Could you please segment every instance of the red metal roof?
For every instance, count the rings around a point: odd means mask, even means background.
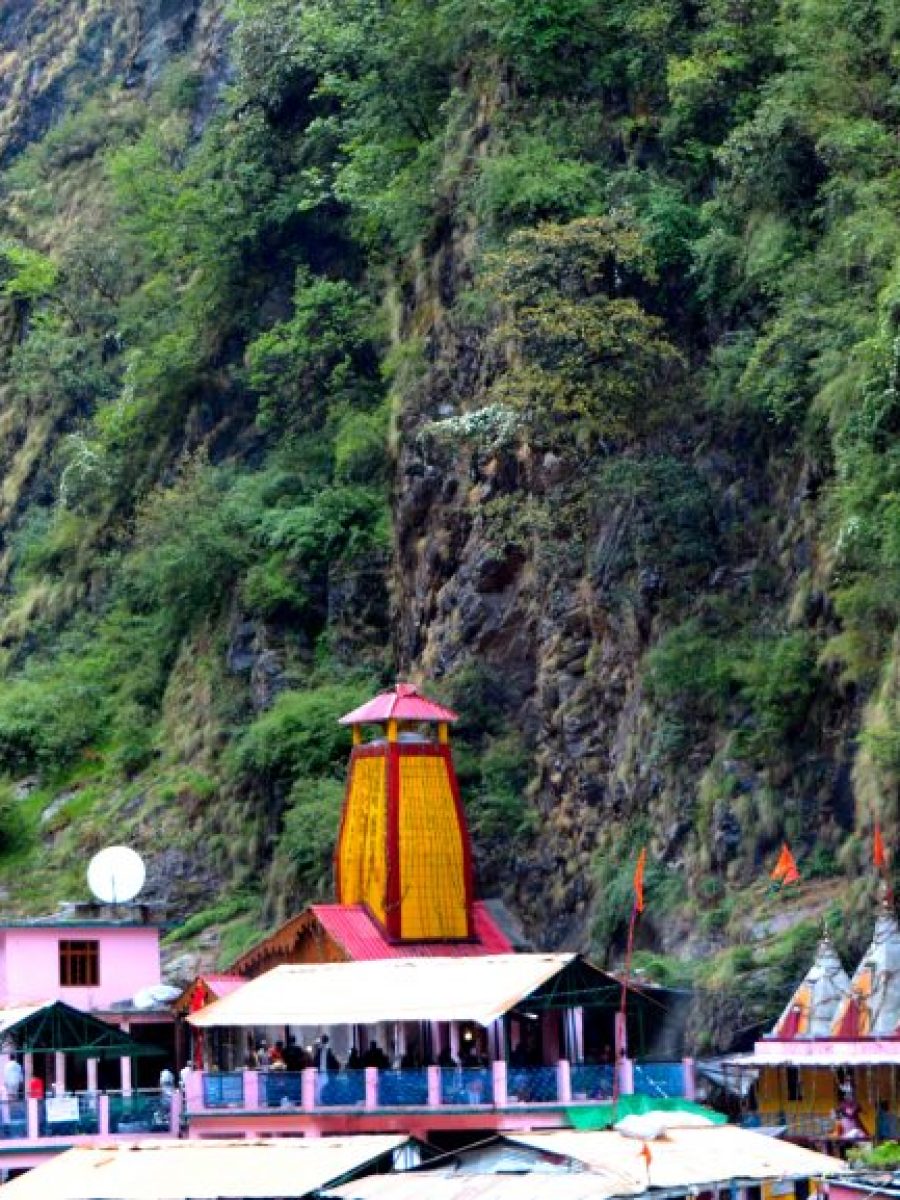
[[[368,723],[382,723],[391,719],[411,721],[442,722],[453,722],[459,718],[456,713],[423,696],[413,684],[399,682],[393,689],[383,692],[360,707],[340,718],[339,723],[345,726]]]
[[[476,940],[471,942],[414,942],[390,943],[363,905],[313,905],[312,911],[330,937],[340,945],[352,960],[373,960],[410,957],[466,957],[510,953],[515,949],[498,926],[483,903],[476,901],[473,906]]]
[[[218,998],[222,998],[248,982],[242,976],[230,974],[206,974],[200,977],[206,985]]]

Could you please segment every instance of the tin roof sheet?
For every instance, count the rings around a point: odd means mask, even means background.
[[[472,1020],[486,1026],[527,997],[576,958],[575,954],[509,954],[466,958],[431,957],[304,965],[284,965],[247,982],[243,988],[187,1017],[194,1027],[292,1025],[303,1026],[334,1026],[395,1021]]]
[[[383,723],[391,719],[421,722],[455,722],[459,716],[453,711],[423,696],[413,684],[399,682],[394,688],[381,693],[363,705],[342,717],[338,723],[347,726],[356,724]]]
[[[325,930],[345,951],[351,960],[367,960],[421,957],[444,957],[459,958],[510,953],[515,949],[496,923],[483,902],[475,902],[473,909],[475,939],[470,942],[407,942],[399,944],[390,942],[367,910],[361,905],[313,905],[312,911]]]
[[[247,1200],[304,1197],[400,1147],[410,1139],[404,1136],[358,1136],[341,1138],[234,1140],[163,1140],[73,1147],[0,1188],[1,1200],[202,1200],[240,1198]]]

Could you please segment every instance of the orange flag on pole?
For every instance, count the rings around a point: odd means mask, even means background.
[[[874,829],[873,844],[873,865],[879,870],[884,870],[887,866],[887,861],[886,852],[880,825],[876,824]]]
[[[784,842],[777,862],[770,876],[772,880],[783,885],[787,885],[800,881],[800,875],[794,858],[786,842]]]
[[[639,854],[634,874],[635,909],[639,913],[643,912],[644,908],[644,873],[646,858],[646,848],[643,848]]]

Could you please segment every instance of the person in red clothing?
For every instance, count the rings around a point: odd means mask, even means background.
[[[45,1096],[45,1088],[43,1080],[40,1076],[33,1076],[30,1080],[28,1086],[28,1097],[34,1099],[43,1100]]]

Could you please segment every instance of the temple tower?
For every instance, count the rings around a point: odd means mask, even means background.
[[[772,1036],[780,1039],[827,1038],[836,1014],[850,992],[850,980],[828,936],[824,934],[819,944],[815,959],[807,974],[798,986],[772,1032]]]
[[[871,943],[852,977],[849,993],[837,1011],[832,1026],[832,1036],[839,1038],[882,1037],[896,1036],[900,1029],[900,928],[890,903],[885,900],[877,919]]]
[[[400,683],[342,718],[340,723],[353,729],[353,747],[335,858],[336,891],[339,905],[364,904],[392,942],[466,940],[474,937],[471,845],[450,748],[449,729],[457,714],[423,697],[412,684]],[[363,726],[377,726],[375,740],[363,741]]]

